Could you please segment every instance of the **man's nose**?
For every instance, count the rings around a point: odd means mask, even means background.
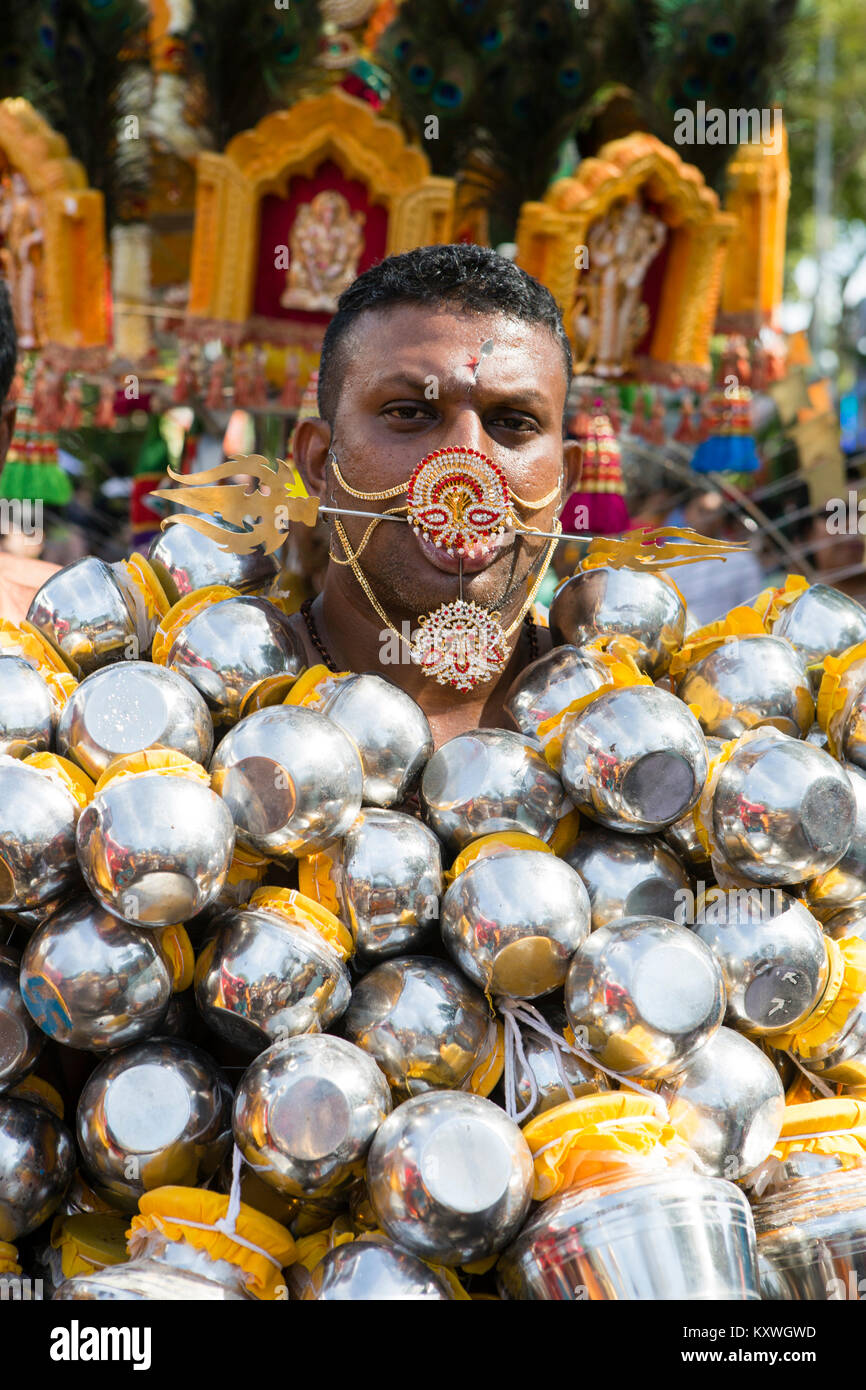
[[[490,455],[492,442],[478,411],[471,402],[467,402],[454,411],[452,419],[448,423],[448,445],[474,449],[486,455]]]

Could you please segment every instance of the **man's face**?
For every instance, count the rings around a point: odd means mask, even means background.
[[[493,314],[467,314],[454,309],[407,305],[362,314],[342,351],[344,369],[331,444],[346,482],[364,492],[384,491],[408,480],[419,461],[435,450],[458,445],[482,452],[502,468],[512,494],[530,503],[548,495],[562,482],[565,490],[540,511],[516,510],[526,524],[549,532],[572,478],[564,478],[562,424],[566,385],[561,347],[548,330]],[[378,525],[360,557],[360,565],[392,620],[426,613],[458,596],[457,561],[418,538],[409,526],[386,521]],[[464,566],[463,594],[492,611],[525,594],[528,572],[548,542],[508,531],[490,553]],[[326,466],[327,434],[313,423],[298,430],[297,453],[314,489],[330,504],[379,511],[406,501],[404,496],[371,503],[348,496],[336,482],[331,466]],[[348,516],[343,522],[353,548],[357,548],[369,522]],[[481,358],[476,380],[471,363],[489,339],[494,350]],[[579,448],[566,446],[568,468],[579,469]],[[338,539],[333,539],[333,552],[342,555]]]

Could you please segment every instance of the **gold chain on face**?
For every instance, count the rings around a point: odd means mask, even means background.
[[[371,521],[366,529],[358,547],[354,554],[356,559],[361,555],[375,529],[380,523],[380,517]],[[338,565],[347,567],[351,562],[347,559],[342,559],[329,550],[329,558]],[[390,508],[383,511],[383,516],[398,514],[407,510],[405,505]]]
[[[334,528],[346,555],[346,561],[337,563],[347,563],[351,568],[361,588],[377,615],[389,631],[410,645],[406,638],[391,623],[375,596],[366,577],[363,573],[339,517],[334,517]],[[554,539],[549,543],[544,560],[537,576],[516,618],[505,631],[505,637],[509,638],[518,628],[533,603],[551,562],[558,540]],[[553,523],[557,534],[561,533],[561,524],[558,519]],[[498,619],[498,614],[490,614],[491,618]]]
[[[407,482],[382,491],[370,492],[355,489],[345,480],[333,451],[329,451],[328,457],[331,463],[336,480],[341,488],[349,495],[361,500],[387,500],[407,492],[409,483]],[[531,511],[540,510],[551,504],[560,494],[562,484],[558,483],[547,495],[536,501],[529,501],[518,496],[509,488],[509,499],[525,510]],[[510,519],[517,521],[519,526],[524,526],[520,519],[510,510]],[[533,528],[523,528],[529,530]]]

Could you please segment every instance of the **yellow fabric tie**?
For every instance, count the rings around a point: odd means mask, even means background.
[[[342,909],[332,874],[334,867],[334,859],[324,850],[298,859],[298,878],[299,888],[302,894],[319,904],[337,917]]]
[[[26,764],[46,774],[50,779],[70,793],[81,809],[87,806],[95,793],[95,784],[82,770],[69,760],[56,754],[43,751],[29,755],[22,760]]]
[[[148,618],[160,620],[169,612],[170,601],[156,573],[146,558],[140,552],[133,552],[128,559],[121,562],[121,567],[142,598]]]
[[[225,585],[212,585],[195,590],[180,599],[164,613],[154,635],[151,650],[151,660],[156,664],[167,666],[172,646],[184,625],[208,607],[227,599],[239,596],[239,591]]]
[[[100,792],[114,781],[131,776],[150,774],[183,777],[201,782],[205,786],[210,786],[210,776],[204,767],[179,751],[155,747],[114,757],[96,782],[95,791]]]
[[[750,606],[754,609],[763,622],[767,631],[771,631],[776,620],[785,609],[798,599],[810,586],[809,582],[803,575],[788,575],[781,587],[770,587],[762,591]]]
[[[841,741],[847,705],[850,697],[857,692],[866,681],[866,664],[860,672],[851,670],[860,662],[866,662],[866,643],[859,643],[847,649],[838,656],[828,655],[823,662],[823,674],[819,690],[816,711],[817,722],[827,736],[829,750],[837,760],[840,756]],[[844,679],[850,671],[852,675],[850,682]]]
[[[128,1233],[131,1257],[140,1246],[140,1235],[159,1230],[170,1240],[182,1240],[208,1254],[213,1261],[226,1260],[245,1272],[251,1290],[259,1299],[272,1300],[281,1297],[282,1269],[292,1264],[295,1257],[295,1242],[287,1230],[277,1222],[241,1202],[234,1224],[234,1234],[219,1227],[217,1223],[225,1220],[229,1210],[230,1196],[197,1188],[166,1186],[145,1193],[139,1200],[139,1215],[133,1217]]]
[[[195,969],[195,958],[193,948],[185,927],[180,924],[173,924],[157,929],[154,933],[157,939],[158,947],[172,973],[172,993],[180,993],[189,988],[193,981]]]
[[[575,1099],[550,1109],[529,1121],[522,1129],[533,1155],[535,1168],[533,1200],[542,1201],[569,1187],[596,1182],[621,1170],[623,1164],[667,1165],[692,1158],[691,1150],[669,1123],[660,1118],[652,1099],[627,1092],[607,1092]]]
[[[600,658],[607,668],[608,679],[600,688],[572,701],[563,709],[540,724],[536,733],[542,743],[545,757],[551,767],[556,771],[560,770],[563,738],[568,727],[579,713],[601,696],[617,689],[638,685],[652,685],[651,679],[640,670],[635,660],[634,651],[638,645],[633,639],[608,635],[596,639],[588,645]]]
[[[704,626],[691,634],[671,662],[670,675],[675,678],[679,677],[700,660],[724,644],[748,636],[766,636],[766,630],[760,618],[750,606],[740,606],[730,610],[724,618]]]
[[[283,701],[285,705],[312,708],[319,708],[333,692],[335,686],[343,682],[351,676],[351,672],[332,673],[323,663],[308,668],[294,683],[291,689],[285,696]]]
[[[489,857],[508,849],[531,850],[547,853],[553,853],[551,847],[541,839],[525,832],[508,831],[490,833],[472,842],[457,856],[452,865],[445,873],[445,879],[450,883],[466,869],[469,864],[480,858]]]
[[[311,930],[323,939],[345,962],[354,952],[354,942],[351,932],[337,916],[319,903],[294,889],[264,885],[255,891],[249,902],[249,908],[271,912],[307,930]]]
[[[505,1048],[504,1029],[502,1023],[497,1020],[492,1036],[491,1044],[484,1052],[480,1060],[461,1088],[484,1098],[488,1097],[498,1083],[503,1073],[505,1062]]]
[[[20,1276],[22,1273],[22,1268],[17,1262],[17,1249],[11,1244],[0,1241],[0,1276],[5,1275]]]
[[[122,1215],[83,1214],[57,1215],[52,1225],[50,1240],[52,1248],[60,1251],[62,1272],[65,1278],[92,1273],[127,1261],[129,1257],[125,1237],[128,1218]]]

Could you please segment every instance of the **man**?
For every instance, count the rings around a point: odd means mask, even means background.
[[[364,273],[343,293],[324,339],[318,387],[319,418],[298,423],[293,454],[311,489],[326,505],[381,513],[395,505],[418,463],[433,451],[459,446],[480,452],[503,470],[512,496],[527,506],[519,515],[538,531],[552,531],[562,501],[579,481],[580,445],[564,439],[563,422],[572,354],[555,301],[543,286],[495,252],[473,245],[439,245],[392,257]],[[399,662],[382,660],[394,651],[394,632],[416,632],[419,618],[460,597],[459,561],[420,537],[406,524],[378,523],[360,551],[369,520],[346,515],[341,522],[356,564],[348,564],[338,522],[332,516],[330,559],[323,589],[307,613],[292,618],[312,664],[326,656],[337,670],[381,671],[414,697],[428,715],[438,745],[465,729],[509,724],[502,703],[511,682],[534,653],[548,650],[550,638],[520,621],[509,637],[504,671],[467,692],[434,683],[409,659],[407,642],[398,640]],[[510,529],[493,544],[480,546],[463,564],[462,597],[497,617],[506,634],[520,613],[548,554],[549,541]],[[391,499],[358,500],[357,494],[393,493]]]
[[[18,534],[4,526],[0,542],[0,618],[18,623],[25,617],[33,595],[58,566],[42,561],[32,555],[34,541],[32,537]],[[16,332],[7,284],[0,279],[0,472],[14,432],[16,408],[9,395],[14,377],[17,353]]]

